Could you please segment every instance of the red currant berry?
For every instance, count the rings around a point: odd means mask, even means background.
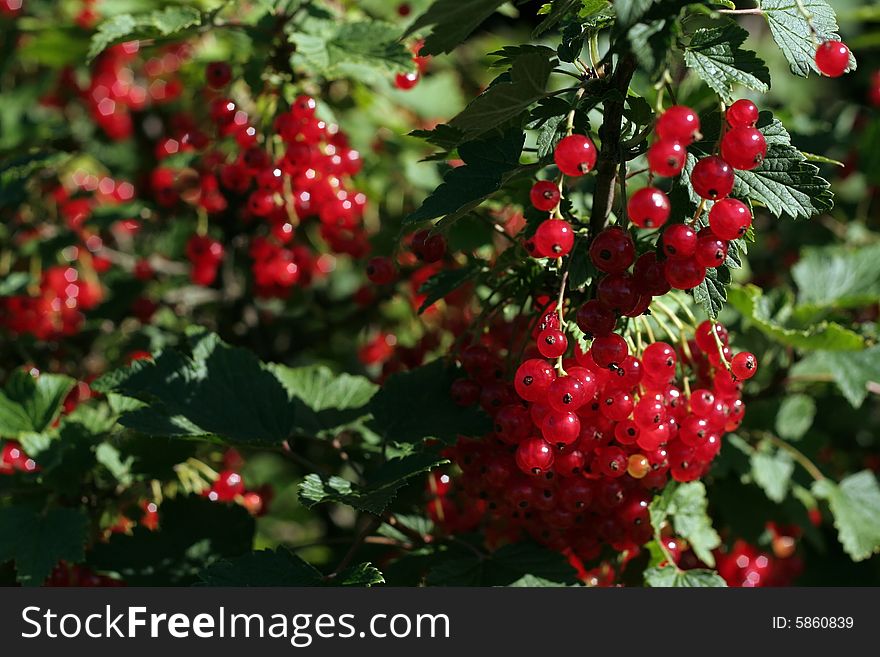
[[[554,459],[554,454],[553,450],[549,444],[541,438],[534,437],[523,441],[519,445],[516,451],[515,457],[517,465],[521,471],[528,475],[539,476],[544,474],[551,469]]]
[[[604,230],[596,236],[590,247],[590,257],[593,264],[601,271],[608,273],[616,273],[625,271],[632,264],[635,257],[635,249],[632,239],[626,231],[619,227],[614,226]]]
[[[642,362],[649,377],[659,379],[665,378],[674,375],[677,361],[676,353],[672,346],[665,342],[656,342],[647,346],[643,352],[642,357]]]
[[[559,188],[553,181],[537,181],[530,190],[530,199],[533,206],[538,210],[548,212],[554,209],[559,203],[561,196]]]
[[[706,268],[701,266],[692,258],[687,259],[669,260],[665,263],[664,272],[667,280],[673,288],[681,290],[690,290],[696,287],[702,283],[706,276]]]
[[[219,473],[218,478],[212,485],[208,492],[207,497],[212,501],[228,502],[234,500],[236,496],[245,492],[245,485],[241,477],[238,473],[227,470]]]
[[[551,411],[544,418],[542,422],[541,429],[544,440],[549,443],[558,447],[562,447],[573,444],[578,439],[581,429],[581,424],[578,415],[572,412],[561,412]]]
[[[632,397],[628,392],[621,390],[606,393],[600,400],[600,411],[602,415],[612,421],[619,422],[624,420],[629,417],[633,410],[634,404]]]
[[[757,371],[758,363],[754,354],[747,352],[740,352],[735,355],[730,363],[731,367],[731,372],[736,379],[743,380],[747,380],[753,377]]]
[[[711,200],[717,200],[728,196],[733,189],[735,179],[733,168],[719,156],[708,156],[697,162],[691,174],[691,183],[696,193],[703,198]]]
[[[574,233],[569,223],[559,219],[547,219],[539,225],[534,237],[536,252],[539,257],[546,257],[555,258],[562,257],[570,253],[574,243]]]
[[[397,273],[394,265],[388,257],[374,257],[368,263],[366,269],[366,273],[369,280],[376,285],[386,285],[392,283],[397,278]]]
[[[715,396],[713,392],[707,389],[697,389],[692,391],[689,401],[691,412],[695,415],[701,417],[705,417],[709,415],[714,407],[715,403]]]
[[[700,126],[700,120],[698,114],[689,107],[677,105],[669,108],[656,120],[656,132],[660,140],[679,141],[686,145],[691,144],[699,134]]]
[[[546,358],[557,358],[563,355],[566,351],[568,346],[568,342],[567,338],[563,332],[556,328],[548,328],[541,332],[537,338],[537,347],[542,356]]]
[[[494,418],[494,429],[497,436],[504,442],[510,444],[517,444],[529,436],[533,426],[528,409],[518,404],[508,404],[499,409]]]
[[[599,472],[603,475],[610,478],[615,478],[620,477],[626,474],[628,458],[625,452],[618,447],[610,446],[602,449],[597,452],[594,462]]]
[[[849,66],[850,56],[850,52],[848,48],[844,43],[834,40],[830,40],[822,43],[817,49],[815,56],[816,65],[820,72],[826,76],[834,78],[839,77],[845,73]]]
[[[656,175],[664,177],[674,177],[679,175],[683,169],[687,159],[687,153],[685,145],[678,141],[666,140],[658,140],[647,150],[647,158],[650,171]]]
[[[563,138],[556,147],[554,154],[554,159],[557,166],[563,174],[573,177],[581,176],[590,172],[596,164],[597,154],[595,146],[590,138],[583,135],[575,134]]]
[[[208,64],[206,68],[206,78],[209,87],[216,89],[220,89],[224,87],[231,81],[232,75],[231,67],[225,62],[216,61]]]
[[[535,402],[544,399],[550,385],[556,377],[555,369],[548,363],[541,359],[529,359],[521,364],[515,374],[514,384],[517,394],[526,401]]]
[[[763,134],[757,128],[741,126],[729,130],[721,140],[721,156],[734,168],[740,170],[751,170],[759,166],[766,159],[767,149],[767,144]]]
[[[547,402],[552,409],[558,412],[575,411],[585,404],[592,395],[587,395],[588,391],[587,388],[579,378],[572,376],[562,376],[556,378],[549,387],[547,393]]]
[[[754,127],[759,118],[759,111],[757,106],[751,101],[747,99],[741,99],[734,102],[726,111],[726,119],[728,123],[732,128],[741,127]]]
[[[669,259],[676,260],[689,258],[695,253],[697,242],[697,235],[692,228],[685,224],[674,224],[667,227],[662,235],[663,251]]]
[[[716,335],[722,345],[727,345],[729,341],[727,329],[720,323],[714,323],[709,320],[704,320],[696,329],[694,335],[696,344],[701,351],[708,354],[717,351],[718,347],[715,338]]]
[[[396,88],[405,91],[413,89],[420,82],[420,76],[419,70],[396,74],[394,83]]]
[[[590,351],[594,362],[601,368],[615,368],[619,366],[629,354],[628,347],[625,340],[618,334],[613,333],[607,336],[598,337],[593,340]]]
[[[608,274],[598,282],[596,293],[598,300],[605,306],[619,315],[624,315],[635,307],[640,298],[633,278],[628,272]]]
[[[447,247],[445,238],[439,234],[433,234],[428,230],[422,230],[417,232],[413,235],[411,247],[414,254],[421,260],[426,263],[433,263],[442,259],[446,252]]]
[[[747,232],[752,222],[752,215],[747,205],[737,199],[725,198],[715,203],[709,213],[709,224],[712,231],[721,239],[729,241],[743,237]]]
[[[579,328],[590,338],[605,336],[613,332],[616,324],[616,315],[612,310],[605,306],[596,298],[585,303],[578,311],[576,317],[576,321]]]
[[[640,431],[639,427],[631,419],[625,419],[615,425],[614,431],[614,435],[617,442],[623,445],[628,445],[635,444],[639,437]]]
[[[694,258],[699,265],[706,268],[715,268],[725,263],[728,252],[728,243],[718,237],[709,229],[703,229],[698,236]]]
[[[559,494],[559,503],[562,508],[573,513],[578,513],[588,508],[593,503],[594,493],[593,485],[582,477],[569,480],[560,485]]]
[[[671,210],[670,202],[666,194],[656,187],[645,187],[635,192],[631,197],[628,203],[627,208],[630,220],[640,228],[657,228],[663,225],[668,220]]]
[[[656,252],[652,251],[648,251],[638,258],[633,269],[633,275],[638,290],[646,294],[654,296],[661,296],[667,293],[671,289],[663,274],[663,263],[658,261]]]
[[[637,426],[642,430],[649,431],[656,427],[666,420],[667,413],[664,404],[658,400],[647,397],[640,400],[635,406],[633,412],[633,419]]]

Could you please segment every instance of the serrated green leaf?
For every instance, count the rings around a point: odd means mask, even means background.
[[[53,508],[44,513],[25,507],[0,508],[0,562],[10,560],[14,561],[18,581],[26,586],[40,586],[61,559],[74,564],[83,560],[88,520],[82,511],[66,508]]]
[[[801,394],[794,394],[786,397],[780,405],[776,418],[775,424],[776,432],[781,438],[792,441],[800,440],[812,426],[816,413],[816,403],[812,397]]]
[[[521,130],[515,130],[499,138],[492,138],[464,143],[459,148],[459,154],[465,165],[454,168],[445,175],[443,183],[426,198],[421,207],[406,218],[405,223],[409,224],[421,222],[439,217],[447,217],[447,223],[471,211],[500,189],[507,177],[517,170],[525,136]]]
[[[33,280],[31,276],[25,272],[12,272],[4,276],[0,283],[0,297],[5,297],[14,296],[19,294],[26,290]]]
[[[532,51],[514,58],[509,75],[491,85],[459,114],[450,121],[451,126],[461,131],[464,139],[469,141],[479,137],[519,115],[545,96],[548,79],[555,63],[555,51],[546,49]]]
[[[334,578],[326,578],[321,572],[288,549],[281,547],[275,550],[258,550],[236,558],[215,563],[199,573],[200,582],[207,586],[248,587],[270,587],[369,586],[384,583],[384,579],[381,573],[369,563],[363,563],[347,569]]]
[[[669,484],[661,494],[654,499],[649,507],[651,522],[655,532],[659,532],[661,525],[669,519],[677,535],[688,540],[697,557],[704,563],[713,567],[715,563],[712,550],[720,545],[720,538],[712,527],[707,511],[706,489],[702,482],[696,481],[675,485]]]
[[[811,70],[818,72],[815,62],[816,40],[820,42],[832,39],[839,40],[837,32],[838,28],[833,8],[824,0],[803,0],[799,3],[795,0],[759,0],[760,7],[769,25],[772,36],[788,61],[792,72],[797,75],[807,77]],[[799,4],[812,16],[811,22],[816,32],[816,37],[811,33],[810,24],[806,19]],[[855,58],[851,57],[851,70],[856,68]]]
[[[661,567],[655,567],[647,569],[644,575],[646,585],[655,588],[683,587],[692,588],[719,587],[727,587],[726,581],[713,571],[704,569],[680,570],[671,565]]]
[[[717,318],[727,300],[727,287],[731,281],[730,269],[723,265],[719,267],[708,269],[704,281],[698,286],[692,290],[693,298],[705,311],[710,318]]]
[[[400,443],[418,443],[427,438],[434,438],[448,442],[455,441],[459,435],[472,436],[482,435],[491,429],[491,420],[478,408],[463,408],[455,404],[450,395],[450,386],[455,377],[443,360],[436,360],[429,364],[409,371],[392,375],[370,402],[370,409],[374,418],[370,424],[372,429],[389,440]]]
[[[442,299],[466,283],[474,279],[482,269],[474,264],[457,269],[450,269],[442,271],[428,279],[419,289],[419,293],[426,297],[418,311],[420,315],[435,303]]]
[[[555,0],[545,5],[548,10],[539,13],[546,16],[533,30],[532,37],[537,38],[554,27],[564,18],[570,13],[581,6],[582,0]],[[590,0],[594,2],[599,0]]]
[[[430,33],[426,36],[422,54],[433,55],[450,52],[461,43],[484,21],[502,6],[508,0],[469,0],[465,3],[458,0],[436,0],[428,9],[413,21],[404,36],[423,32],[425,28],[432,28]]]
[[[105,467],[121,485],[126,486],[131,484],[132,478],[130,470],[134,459],[130,456],[123,460],[119,450],[114,446],[107,442],[99,444],[95,451],[96,461]]]
[[[880,551],[880,490],[875,475],[871,472],[866,470],[846,477],[838,485],[826,479],[813,483],[812,491],[816,497],[828,501],[838,533],[840,541],[848,555],[855,561],[861,561],[867,559]]]
[[[791,377],[817,381],[833,381],[850,404],[856,408],[860,407],[867,396],[869,383],[880,383],[880,346],[874,346],[864,351],[856,352],[842,352],[818,351],[810,354],[791,368]]]
[[[792,275],[798,288],[798,303],[815,309],[864,307],[880,301],[880,245],[875,244],[856,248],[837,246],[805,249],[799,261],[792,267]]]
[[[806,329],[787,328],[775,322],[770,315],[769,300],[763,296],[762,289],[750,284],[743,286],[732,286],[728,291],[729,302],[748,322],[770,338],[781,344],[803,350],[857,351],[865,348],[864,339],[856,333],[836,323],[824,321],[813,325]]]
[[[5,390],[0,393],[0,435],[9,438],[18,438],[28,434],[40,434],[46,431],[58,418],[65,398],[74,385],[74,381],[67,376],[44,374],[35,377],[20,369],[13,372],[8,381]]]
[[[178,34],[190,28],[201,25],[203,15],[197,8],[183,6],[171,6],[149,13],[136,15],[126,14],[118,14],[101,23],[92,38],[88,54],[89,62],[110,46],[120,42],[146,39],[157,36],[167,37]]]
[[[794,473],[794,463],[791,457],[787,452],[766,446],[765,450],[757,450],[750,456],[751,474],[756,484],[762,488],[769,499],[774,502],[781,503],[788,494],[792,474]]]
[[[768,90],[770,83],[769,70],[753,51],[744,50],[740,47],[748,36],[748,32],[731,21],[722,27],[697,29],[685,51],[685,63],[691,68],[727,103],[735,99],[735,88],[738,84],[765,94]]]
[[[317,474],[310,474],[299,484],[299,497],[303,504],[310,508],[318,504],[329,503],[345,504],[375,515],[381,515],[395,497],[399,489],[406,485],[411,478],[426,472],[441,464],[446,463],[446,459],[433,452],[424,451],[389,460],[371,476],[366,486],[360,486],[338,476],[323,477]]]

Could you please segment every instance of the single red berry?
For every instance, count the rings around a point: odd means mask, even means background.
[[[396,74],[394,83],[396,88],[405,91],[413,89],[420,82],[420,76],[419,70]]]
[[[649,377],[653,378],[660,379],[674,375],[677,361],[676,353],[672,346],[665,342],[656,342],[647,346],[644,350],[642,356],[642,362]]]
[[[549,387],[547,393],[547,402],[552,409],[558,412],[575,411],[588,401],[587,388],[584,384],[578,377],[570,376],[562,376],[556,378]]]
[[[704,320],[696,329],[694,335],[695,341],[699,349],[705,353],[710,353],[717,350],[717,343],[714,336],[717,336],[722,345],[727,345],[729,341],[728,330],[719,322],[713,322],[709,320]]]
[[[681,223],[668,226],[662,235],[663,250],[666,256],[670,259],[683,259],[691,257],[695,251],[697,243],[697,236],[694,230],[686,224]]]
[[[532,204],[536,209],[547,212],[553,210],[559,203],[561,196],[559,188],[553,181],[537,181],[530,190],[530,199]]]
[[[731,362],[731,372],[733,376],[740,380],[746,380],[752,378],[757,371],[758,363],[754,354],[747,352],[740,352],[735,355]]]
[[[726,111],[726,119],[728,123],[732,128],[741,127],[754,127],[759,118],[759,110],[755,103],[747,99],[741,99],[734,102]]]
[[[650,397],[643,397],[635,406],[633,412],[633,419],[637,426],[642,430],[649,431],[659,425],[667,419],[667,412],[664,403]]]
[[[555,369],[548,363],[541,359],[529,359],[522,363],[517,369],[514,380],[514,384],[517,394],[526,401],[535,402],[544,399],[551,383],[556,377]]]
[[[374,257],[368,263],[366,269],[367,276],[371,282],[377,285],[386,285],[392,283],[396,279],[397,273],[394,265],[388,257]]]
[[[653,296],[661,296],[665,294],[670,290],[670,285],[666,281],[663,274],[663,263],[658,261],[656,252],[652,251],[648,251],[642,255],[637,259],[633,269],[633,276],[638,290],[643,293]]]
[[[629,200],[627,207],[630,220],[640,228],[657,228],[665,224],[669,217],[671,210],[670,202],[666,194],[661,190],[655,187],[645,187],[633,193]]]
[[[601,303],[619,315],[623,315],[631,311],[640,299],[633,277],[628,273],[622,272],[605,275],[597,284],[596,296]]]
[[[703,198],[711,200],[717,200],[728,196],[733,189],[735,178],[733,168],[719,156],[708,156],[698,161],[691,174],[691,183],[696,193]]]
[[[615,368],[619,366],[629,354],[628,347],[625,340],[618,334],[612,333],[612,334],[594,339],[591,346],[590,352],[595,363],[601,368]]]
[[[445,238],[440,234],[432,234],[428,229],[417,231],[413,236],[411,247],[414,254],[421,260],[426,263],[433,263],[442,259],[446,252],[447,247]]]
[[[767,144],[764,136],[757,128],[741,126],[729,130],[721,140],[721,154],[725,161],[737,170],[751,170],[759,166],[767,156]]]
[[[824,42],[818,46],[815,56],[816,65],[820,72],[826,76],[836,78],[844,74],[848,70],[850,59],[850,52],[847,46],[843,42],[835,40],[830,40]]]
[[[685,145],[678,141],[670,140],[658,140],[648,149],[647,156],[650,171],[656,175],[666,177],[674,177],[679,175],[683,169],[687,159],[687,151]]]
[[[575,134],[563,138],[556,147],[554,154],[554,159],[557,166],[563,174],[573,177],[581,176],[590,172],[596,164],[597,154],[595,146],[590,138],[584,135]]]
[[[728,252],[728,242],[717,237],[710,229],[702,229],[699,234],[694,254],[694,258],[699,265],[706,268],[715,268],[725,263]]]
[[[617,478],[626,474],[628,458],[625,452],[618,447],[610,446],[598,451],[594,461],[600,473],[607,477],[613,478]]]
[[[615,425],[614,431],[614,435],[617,442],[623,445],[628,445],[635,444],[638,439],[640,432],[639,426],[629,419],[625,419]]]
[[[572,412],[564,412],[551,411],[544,418],[542,422],[541,429],[544,440],[549,443],[558,447],[562,447],[575,443],[580,435],[581,425],[578,415]]]
[[[689,399],[690,409],[693,414],[702,417],[708,416],[711,412],[715,404],[715,395],[711,390],[705,389],[697,389],[692,391],[691,395]]]
[[[568,345],[568,341],[564,333],[557,328],[548,328],[537,335],[537,347],[542,356],[546,358],[556,358],[561,356],[566,352]]]
[[[220,89],[226,86],[231,81],[232,75],[231,67],[225,62],[216,61],[208,64],[206,68],[206,77],[208,85],[212,88],[216,89]]]
[[[528,437],[533,428],[533,424],[528,409],[519,404],[508,404],[499,409],[494,418],[494,429],[497,436],[507,444],[517,444]]]
[[[555,258],[562,257],[570,253],[574,243],[574,233],[569,223],[559,219],[547,219],[539,225],[534,237],[536,252],[540,257],[548,257]]]
[[[218,478],[212,485],[206,496],[212,501],[228,502],[234,500],[236,496],[245,492],[245,485],[241,477],[238,473],[229,470],[220,472]]]
[[[579,328],[590,338],[605,336],[613,332],[615,327],[617,318],[615,313],[596,299],[587,302],[579,308],[576,317],[576,321]]]
[[[605,417],[615,422],[619,422],[624,420],[629,417],[633,410],[634,406],[634,400],[629,392],[621,390],[607,392],[601,398],[599,404],[601,414]]]
[[[669,108],[656,120],[656,132],[659,139],[666,140],[679,141],[686,145],[691,144],[699,134],[700,128],[700,121],[699,116],[691,107],[677,105]]]
[[[715,203],[709,213],[709,224],[712,231],[720,238],[728,241],[744,237],[752,223],[752,215],[747,205],[738,199],[726,198]]]
[[[685,259],[669,260],[665,263],[664,272],[667,280],[673,288],[683,290],[689,290],[694,288],[701,284],[706,276],[706,268],[701,266],[692,258]]]
[[[635,246],[628,232],[619,227],[615,226],[604,230],[596,236],[590,247],[590,258],[596,268],[607,273],[617,273],[625,271],[632,264],[635,257]]]
[[[540,438],[535,437],[522,441],[518,446],[515,457],[517,465],[521,471],[528,475],[537,476],[542,475],[551,469],[554,459],[554,453],[552,447],[544,440]]]

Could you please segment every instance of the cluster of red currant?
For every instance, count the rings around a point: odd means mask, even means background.
[[[803,559],[796,554],[796,541],[800,534],[799,527],[780,527],[774,523],[770,523],[768,529],[772,538],[772,552],[767,552],[741,539],[734,542],[730,549],[716,551],[715,555],[718,572],[725,580],[729,586],[753,588],[758,587],[780,587],[791,586],[803,571]]]

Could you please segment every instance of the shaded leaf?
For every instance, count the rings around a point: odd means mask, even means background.
[[[53,508],[43,514],[36,510],[22,507],[0,508],[0,562],[14,560],[18,582],[26,586],[40,586],[61,559],[73,564],[83,560],[88,519],[81,511],[67,508]]]
[[[697,29],[685,51],[685,63],[691,68],[727,103],[735,99],[735,86],[740,85],[764,93],[769,89],[770,79],[767,67],[754,52],[745,50],[740,47],[748,36],[748,32],[732,21],[721,27]]]
[[[846,477],[838,485],[826,479],[813,483],[812,491],[816,497],[828,501],[841,544],[854,561],[861,561],[867,559],[880,551],[880,490],[875,475],[870,471],[866,470]]]

